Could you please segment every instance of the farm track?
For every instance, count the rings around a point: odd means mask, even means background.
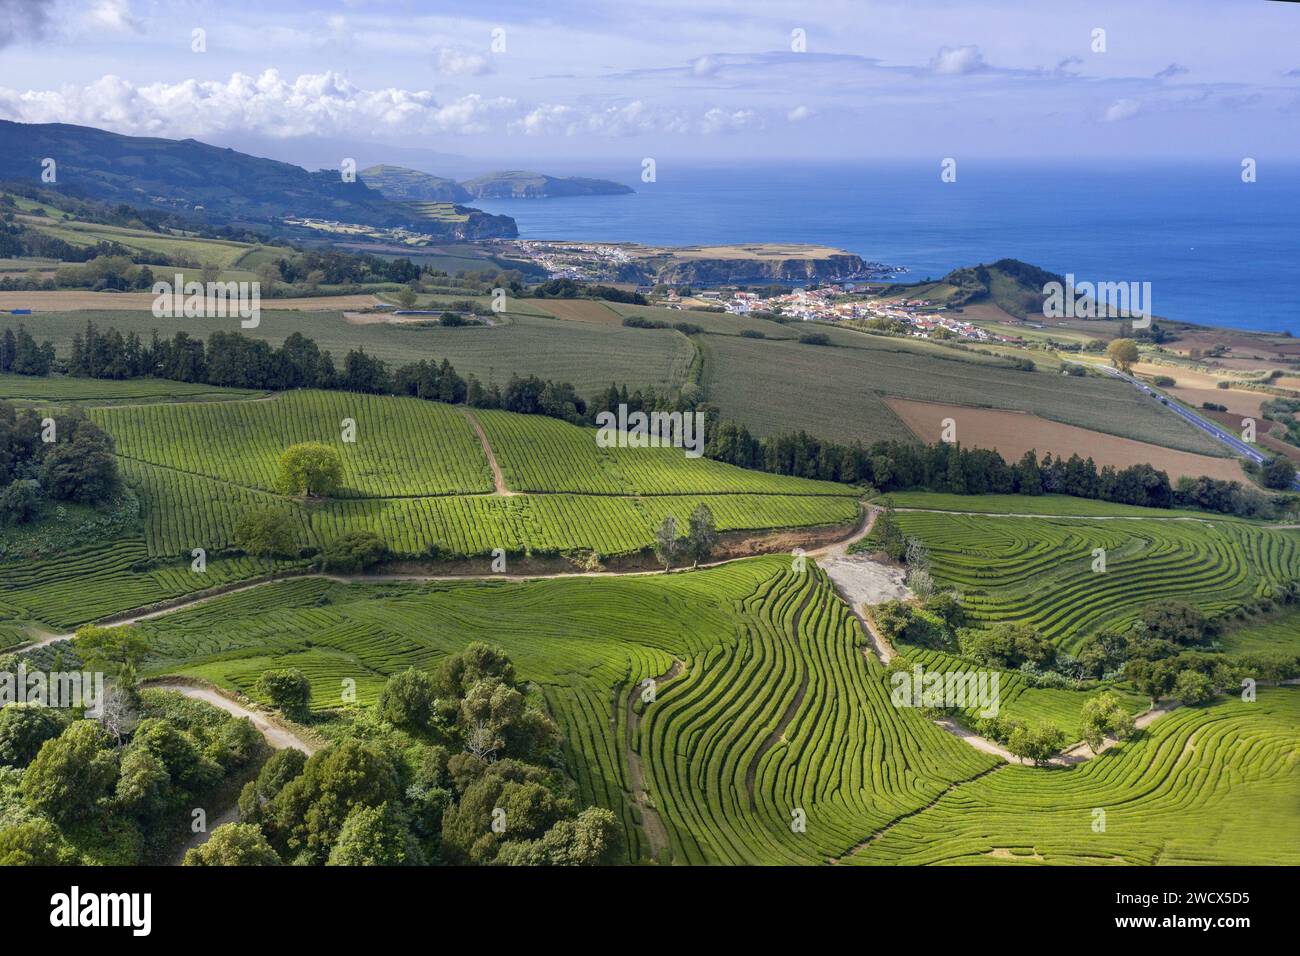
[[[463,410],[480,442],[484,453],[490,466],[493,477],[494,493],[498,496],[513,496],[519,494],[507,488],[498,460],[486,434],[479,420],[467,404]]]
[[[162,680],[157,682],[145,681],[142,686],[152,689],[174,692],[208,703],[236,717],[247,717],[270,746],[275,749],[296,748],[309,756],[319,749],[318,745],[300,736],[291,730],[273,723],[261,714],[247,707],[216,689],[203,685]],[[204,844],[218,827],[230,823],[238,822],[239,814],[237,800],[209,822],[207,829],[194,835],[177,850],[172,860],[172,865],[181,865],[187,852]]]
[[[288,572],[275,577],[264,577],[233,585],[224,585],[164,602],[129,610],[90,622],[102,626],[126,626],[197,606],[225,596],[244,592],[271,584],[304,578],[315,578],[343,584],[392,583],[422,583],[488,581],[522,582],[568,578],[598,578],[657,575],[665,573],[658,569],[638,570],[620,571],[572,571],[514,575],[506,573],[429,575],[400,573],[339,575],[314,571]],[[20,651],[72,639],[76,632],[66,632],[47,635],[36,640],[12,647],[10,651]],[[843,540],[808,553],[815,555],[839,544],[846,548],[869,532],[871,525],[869,520],[865,525],[861,524]],[[698,564],[697,569],[715,568],[770,552],[757,553]],[[696,568],[682,567],[670,573],[688,573]]]

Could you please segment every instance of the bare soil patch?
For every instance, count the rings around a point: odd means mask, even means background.
[[[1148,463],[1167,472],[1172,480],[1184,475],[1195,477],[1204,475],[1218,479],[1244,481],[1245,476],[1237,460],[1179,451],[1152,444],[1091,431],[1083,428],[1051,421],[1028,413],[898,399],[885,399],[888,405],[918,437],[927,442],[939,441],[944,418],[955,419],[958,439],[964,446],[996,449],[1008,461],[1018,460],[1026,451],[1035,450],[1040,458],[1049,452],[1054,456],[1077,454],[1084,458],[1092,457],[1098,466],[1111,465],[1120,468],[1135,464]]]

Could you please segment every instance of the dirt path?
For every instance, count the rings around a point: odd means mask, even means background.
[[[498,496],[513,496],[519,493],[509,490],[506,486],[500,466],[486,434],[480,422],[469,406],[464,406],[463,411],[477,434],[483,450],[488,460],[492,472],[494,485],[494,493]]]
[[[868,557],[849,555],[849,546],[869,536],[881,509],[873,505],[867,505],[863,521],[857,530],[847,538],[810,552],[826,572],[838,595],[850,609],[868,640],[871,650],[882,663],[887,663],[897,655],[891,644],[881,636],[861,610],[864,604],[873,604],[895,597],[903,597],[910,593],[891,579],[884,566]],[[890,585],[900,590],[891,592]]]
[[[296,748],[310,756],[319,749],[319,745],[278,724],[270,722],[266,717],[211,687],[174,681],[161,680],[156,682],[146,681],[142,686],[152,689],[178,692],[185,696],[206,702],[236,717],[247,717],[274,749]]]
[[[636,569],[619,571],[574,571],[515,574],[504,573],[434,574],[399,573],[338,575],[307,570],[282,573],[273,579],[264,577],[236,584],[223,585],[97,619],[91,623],[102,626],[126,626],[197,606],[219,598],[276,583],[303,578],[318,578],[342,584],[389,583],[424,583],[470,581],[500,581],[521,582],[580,577],[648,576],[665,573],[656,569]],[[814,556],[838,547],[845,547],[869,533],[874,515],[843,539],[810,552]],[[16,652],[71,639],[75,636],[73,632],[51,634],[10,648]],[[716,561],[700,563],[696,568],[675,568],[671,573],[689,573],[694,570],[720,567],[733,562],[774,552],[758,552],[751,554],[724,558]]]
[[[142,686],[152,689],[176,692],[193,699],[201,700],[237,717],[247,717],[273,749],[296,748],[310,756],[318,749],[318,745],[283,727],[270,722],[266,717],[223,694],[214,688],[188,683],[161,681],[145,681]],[[177,850],[172,860],[172,865],[181,865],[187,852],[204,844],[218,827],[230,823],[238,822],[239,814],[237,800],[212,820],[207,821],[206,830],[194,834]]]
[[[633,801],[638,806],[641,816],[641,828],[648,842],[651,860],[657,862],[662,859],[671,862],[671,845],[664,825],[657,809],[651,804],[645,781],[640,754],[632,745],[633,736],[639,731],[640,717],[634,706],[637,695],[635,685],[627,696],[624,746]],[[656,686],[674,679],[682,673],[684,667],[681,661],[674,661],[672,667],[662,675],[654,678]]]

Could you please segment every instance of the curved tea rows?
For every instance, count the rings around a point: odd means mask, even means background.
[[[1300,532],[1259,527],[1229,519],[1212,522],[1133,520],[1103,522],[1060,518],[1026,518],[911,512],[897,516],[906,533],[919,537],[930,548],[932,569],[939,582],[959,588],[971,619],[986,625],[1008,620],[1029,624],[1069,649],[1093,631],[1130,622],[1144,604],[1171,596],[1191,601],[1210,614],[1229,611],[1272,591],[1274,586],[1300,577]],[[1105,572],[1093,571],[1095,549],[1105,550]]]
[[[1265,688],[1254,703],[1231,701],[1204,708],[1181,708],[1160,719],[1134,739],[1072,769],[1047,771],[1011,765],[953,789],[933,806],[897,824],[848,860],[857,864],[935,864],[1008,862],[1157,864],[1300,864],[1300,816],[1295,805],[1300,786],[1300,689]]]

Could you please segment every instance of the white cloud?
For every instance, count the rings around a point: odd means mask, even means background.
[[[1123,98],[1116,101],[1108,107],[1103,116],[1104,122],[1118,122],[1132,117],[1139,112],[1140,104],[1132,99]]]
[[[436,67],[440,75],[449,77],[464,76],[478,76],[492,72],[492,65],[485,56],[456,47],[444,46],[436,51]]]
[[[954,48],[943,46],[930,62],[930,68],[934,73],[942,75],[955,75],[973,73],[988,69],[978,46],[969,45]]]
[[[721,65],[717,58],[708,55],[704,55],[694,60],[691,64],[691,71],[694,76],[699,77],[708,77],[716,74]]]
[[[793,122],[799,122],[807,118],[811,115],[809,109],[803,105],[799,105],[788,112],[787,117],[788,121]]]
[[[745,109],[739,110],[726,110],[716,107],[706,111],[700,121],[700,130],[705,134],[728,133],[754,128],[761,128],[763,124],[761,119],[754,111]]]
[[[129,0],[96,0],[84,17],[88,25],[97,30],[107,30],[113,32],[138,31],[141,25],[132,17]]]
[[[0,89],[0,116],[30,123],[60,122],[98,126],[126,134],[195,137],[225,132],[255,132],[275,138],[301,135],[480,133],[490,130],[500,118],[515,112],[515,100],[468,95],[447,103],[438,103],[431,92],[393,88],[365,90],[335,73],[303,74],[292,80],[283,79],[276,70],[268,70],[255,77],[237,72],[224,82],[188,80],[173,84],[157,83],[139,87],[122,78],[110,74],[84,87],[66,86],[54,91]]]

